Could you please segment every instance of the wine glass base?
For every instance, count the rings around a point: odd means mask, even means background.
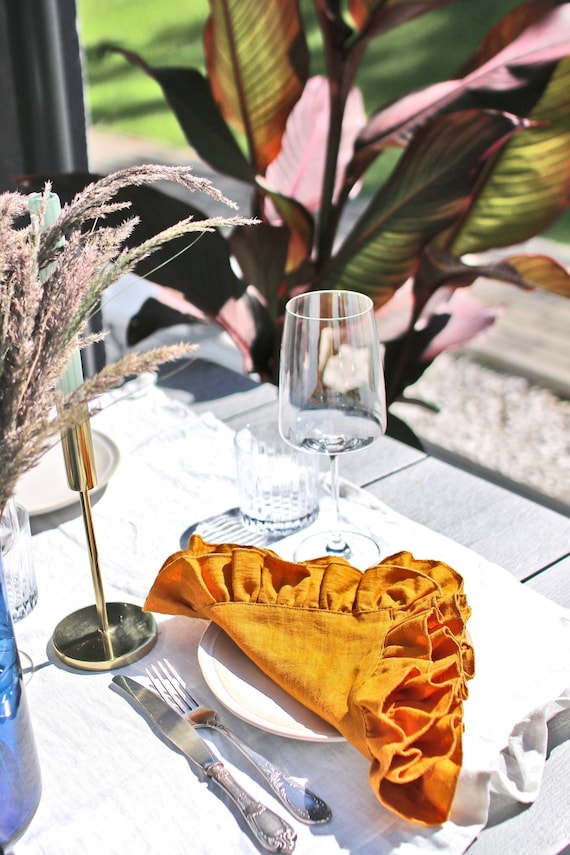
[[[339,533],[344,539],[346,547],[343,551],[329,548],[331,537],[330,532],[315,533],[304,539],[295,549],[294,556],[295,561],[303,561],[328,556],[336,556],[344,558],[351,564],[361,570],[378,563],[381,557],[380,547],[371,537],[355,531],[343,531]]]

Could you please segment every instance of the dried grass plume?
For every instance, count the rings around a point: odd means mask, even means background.
[[[111,174],[89,185],[64,207],[54,225],[43,227],[51,186],[45,185],[40,212],[30,213],[28,196],[14,192],[0,193],[0,516],[21,475],[38,462],[61,429],[84,412],[85,403],[123,380],[126,376],[155,368],[163,362],[180,358],[192,349],[192,345],[177,345],[158,349],[139,356],[130,354],[88,381],[68,399],[58,401],[56,385],[75,349],[84,343],[81,338],[104,290],[146,257],[170,241],[187,233],[210,231],[218,227],[250,224],[254,221],[237,216],[202,220],[185,219],[133,248],[124,245],[138,223],[137,217],[128,218],[116,228],[105,224],[107,215],[129,207],[129,203],[112,201],[117,193],[125,187],[167,180],[177,182],[191,191],[203,191],[235,208],[207,180],[195,177],[187,167],[150,166],[137,166]]]

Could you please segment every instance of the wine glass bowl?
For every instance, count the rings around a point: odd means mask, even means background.
[[[335,519],[331,535],[315,535],[303,542],[297,550],[296,559],[334,553],[360,563],[379,558],[379,550],[373,540],[358,532],[340,532],[338,509],[338,455],[365,449],[380,437],[386,430],[386,410],[382,362],[372,300],[356,291],[311,291],[293,298],[286,306],[280,362],[279,399],[279,428],[284,440],[299,448],[328,456],[331,463],[331,489]]]

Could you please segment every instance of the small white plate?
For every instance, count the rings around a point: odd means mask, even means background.
[[[210,689],[222,704],[241,719],[271,733],[300,740],[319,742],[341,742],[345,740],[337,730],[290,696],[262,672],[216,624],[211,623],[203,634],[198,647],[198,661],[204,677]]]
[[[16,487],[15,500],[24,507],[31,517],[63,509],[79,501],[78,493],[69,489],[67,479],[61,442],[58,441],[41,459],[39,463],[21,477]],[[92,437],[97,477],[97,485],[92,492],[101,489],[109,480],[117,468],[120,454],[116,444],[102,433],[92,430]]]

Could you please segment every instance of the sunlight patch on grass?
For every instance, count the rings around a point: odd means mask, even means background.
[[[139,69],[132,66],[123,58],[106,50],[106,46],[115,45],[137,52],[151,65],[176,65],[197,67],[203,70],[202,33],[209,7],[207,0],[193,0],[184,4],[177,0],[136,0],[78,0],[78,11],[80,34],[86,58],[87,100],[90,122],[103,129],[164,143],[169,146],[180,147],[186,144],[183,133],[165,101],[160,87]]]

